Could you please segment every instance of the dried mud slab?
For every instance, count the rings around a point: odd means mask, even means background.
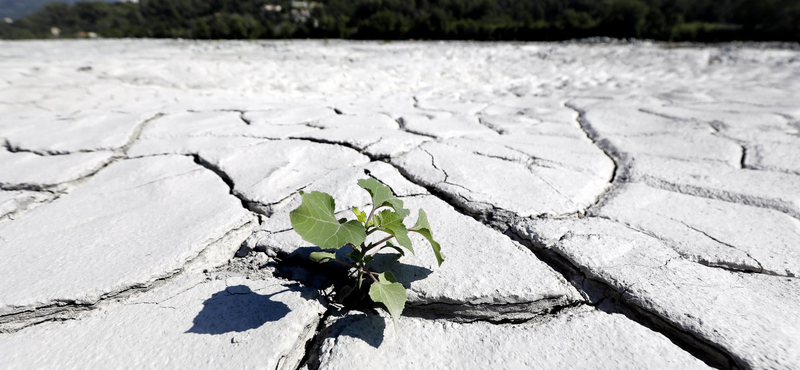
[[[88,368],[143,369],[161,369],[168,367],[203,369],[217,369],[221,367],[243,369],[266,368],[284,370],[295,369],[303,357],[307,340],[314,334],[320,315],[324,310],[315,291],[276,280],[247,280],[241,277],[224,277],[200,274],[189,274],[121,305],[100,310],[80,320],[47,323],[13,334],[0,334],[0,352],[5,369],[83,369]],[[42,357],[43,347],[50,355]]]
[[[254,219],[229,192],[229,188],[213,173],[197,165],[186,157],[155,157],[116,162],[71,193],[57,200],[26,213],[13,221],[0,226],[0,245],[4,258],[0,259],[0,268],[7,274],[0,284],[0,321],[12,327],[24,326],[27,322],[45,320],[51,316],[70,315],[69,306],[84,307],[128,291],[147,287],[184,269],[189,261],[198,260],[213,266],[227,261],[254,225]]]
[[[558,313],[544,321],[518,325],[497,325],[481,322],[463,324],[407,318],[400,319],[401,331],[395,332],[391,320],[378,316],[354,315],[345,317],[333,323],[320,347],[318,356],[319,368],[332,369],[389,369],[422,367],[430,369],[451,369],[456,363],[459,369],[550,369],[567,367],[602,369],[708,369],[709,367],[676,346],[666,338],[634,323],[620,315],[590,310],[578,310]]]

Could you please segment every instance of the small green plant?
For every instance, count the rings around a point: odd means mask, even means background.
[[[357,286],[360,291],[365,278],[372,280],[368,295],[374,302],[383,304],[391,315],[396,329],[407,298],[406,290],[389,271],[378,273],[371,270],[369,266],[377,253],[385,249],[395,250],[401,256],[405,255],[402,247],[414,254],[409,232],[416,232],[426,238],[432,247],[439,266],[443,263],[444,257],[439,244],[435,241],[425,212],[421,208],[416,223],[411,228],[407,228],[402,221],[412,213],[403,207],[403,201],[395,197],[390,189],[373,178],[359,180],[358,185],[370,193],[373,205],[369,215],[354,206],[352,210],[356,220],[337,219],[335,215],[335,201],[329,194],[321,192],[301,193],[302,199],[301,205],[290,213],[291,226],[304,240],[320,247],[323,251],[311,253],[310,260],[320,263],[336,262],[356,270],[357,278]],[[349,262],[337,258],[336,250],[349,245],[353,251],[347,255]],[[373,242],[367,242],[367,237],[376,232],[385,232],[386,236]],[[393,238],[399,246],[392,243]]]

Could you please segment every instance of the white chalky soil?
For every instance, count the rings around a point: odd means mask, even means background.
[[[298,41],[262,42],[200,42],[141,40],[0,42],[0,192],[0,369],[146,368],[415,369],[707,368],[792,369],[800,365],[800,224],[800,52],[757,45],[679,48],[656,44],[570,44]],[[355,183],[366,171],[387,185],[413,209],[424,208],[447,259],[440,268],[423,238],[413,239],[418,254],[403,257],[393,269],[408,289],[407,310],[397,333],[384,312],[337,311],[310,283],[325,278],[309,273],[302,261],[312,247],[290,230],[288,213],[299,204],[298,191],[320,190],[333,195],[344,218],[351,206],[363,207],[370,199]]]

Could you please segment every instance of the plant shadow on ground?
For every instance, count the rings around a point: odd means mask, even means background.
[[[253,291],[245,285],[232,286],[213,294],[210,298],[203,302],[203,308],[193,320],[193,325],[186,333],[206,334],[215,335],[233,332],[242,332],[260,327],[266,323],[280,320],[291,311],[286,304],[273,300],[274,296],[292,291],[302,291],[298,284],[288,285],[286,289],[267,295],[263,295]]]
[[[274,264],[277,276],[295,281],[309,287],[328,292],[333,287],[334,296],[328,296],[328,301],[341,305],[342,309],[333,316],[342,316],[348,311],[354,310],[364,312],[367,316],[345,317],[336,326],[342,329],[338,332],[331,332],[328,336],[348,336],[362,340],[374,348],[378,348],[383,341],[383,336],[386,326],[384,318],[375,313],[376,306],[367,295],[370,280],[366,278],[361,290],[356,289],[356,279],[348,274],[348,267],[332,262],[320,264],[309,261],[310,253],[322,251],[318,246],[296,248],[292,253],[279,255],[280,262]],[[377,272],[392,271],[397,279],[407,290],[411,283],[428,277],[433,271],[429,268],[398,262],[398,255],[379,253],[370,265],[371,269]],[[347,260],[347,255],[353,251],[350,247],[343,247],[336,252],[338,259]]]
[[[349,277],[347,267],[333,262],[319,264],[309,261],[310,253],[322,251],[319,247],[300,247],[290,254],[281,256],[288,264],[279,263],[276,267],[281,277],[300,282],[305,285],[319,289],[324,289],[332,285],[338,290],[348,286],[355,286],[355,280]],[[392,271],[398,281],[408,290],[412,282],[424,279],[434,272],[429,268],[398,262],[398,255],[381,253],[374,256],[374,261],[369,265],[372,270],[376,272]],[[348,261],[347,255],[353,251],[350,247],[343,247],[336,252],[337,258]]]
[[[380,347],[384,339],[384,334],[386,330],[386,319],[378,314],[368,314],[365,316],[359,316],[343,317],[337,324],[338,330],[332,332],[328,334],[327,338],[334,338],[338,336],[350,337],[356,339],[362,340],[367,344],[376,349]]]

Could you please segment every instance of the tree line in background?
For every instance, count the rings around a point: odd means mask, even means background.
[[[736,40],[800,41],[800,0],[319,0],[315,2],[280,0],[141,0],[137,3],[78,2],[74,4],[50,3],[25,18],[0,23],[0,38],[22,38],[73,37],[91,32],[102,37],[136,37],[214,39],[312,38],[379,39],[446,39],[547,41],[602,36],[621,38],[645,38],[661,40],[710,42]]]

